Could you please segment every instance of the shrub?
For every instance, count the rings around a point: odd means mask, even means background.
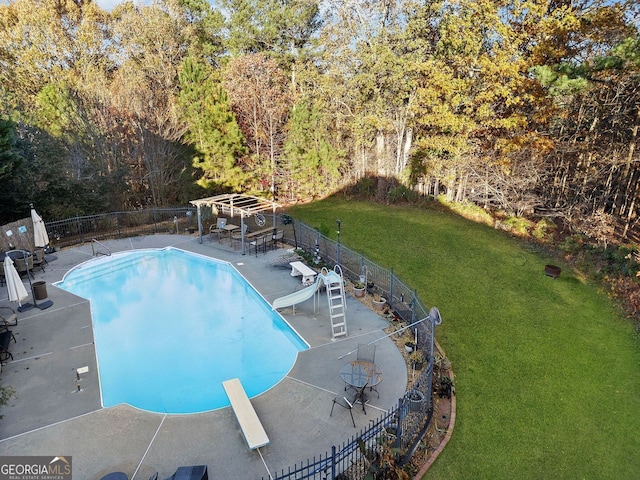
[[[390,189],[387,195],[387,199],[389,203],[397,204],[398,203],[406,203],[415,202],[420,197],[417,193],[403,185],[398,186]]]
[[[582,248],[584,244],[584,235],[572,235],[570,236],[566,236],[561,243],[558,244],[558,248],[563,252],[569,254],[577,254]]]
[[[546,240],[549,236],[553,234],[557,228],[555,224],[551,220],[547,219],[542,219],[536,223],[531,232],[533,237],[539,240]]]
[[[470,202],[447,202],[443,196],[437,198],[440,202],[440,203],[446,206],[451,210],[463,217],[476,222],[485,224],[490,226],[494,226],[494,219],[490,212],[475,204]]]
[[[507,231],[513,234],[524,237],[529,235],[529,231],[533,229],[533,223],[529,220],[523,217],[518,217],[510,216],[501,222],[502,228]]]

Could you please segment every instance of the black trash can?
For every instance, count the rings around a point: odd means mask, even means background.
[[[36,300],[42,300],[46,299],[48,295],[47,293],[46,282],[43,281],[33,282],[33,291],[35,299]]]

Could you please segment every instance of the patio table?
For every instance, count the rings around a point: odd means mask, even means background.
[[[345,389],[352,388],[358,389],[364,387],[365,385],[370,388],[370,391],[375,391],[379,395],[376,387],[380,384],[383,378],[383,372],[374,362],[359,360],[361,361],[354,361],[344,364],[340,370],[340,376],[345,383]]]

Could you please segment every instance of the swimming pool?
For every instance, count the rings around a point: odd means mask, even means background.
[[[125,403],[144,410],[165,413],[195,413],[228,406],[229,402],[220,382],[235,377],[240,378],[249,398],[264,392],[279,382],[293,368],[298,352],[309,347],[284,320],[230,264],[173,248],[157,250],[142,250],[123,253],[86,262],[71,270],[56,286],[90,300],[102,398],[104,407]]]

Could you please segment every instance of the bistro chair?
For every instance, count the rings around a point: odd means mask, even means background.
[[[348,409],[351,417],[354,428],[356,427],[355,421],[353,415],[353,408],[358,401],[362,402],[363,411],[366,415],[365,405],[368,401],[368,397],[366,396],[364,392],[368,384],[365,384],[363,387],[355,391],[353,395],[349,397],[345,396],[341,397],[334,397],[330,415],[331,418],[335,405]]]
[[[362,361],[369,362],[375,364],[375,359],[376,345],[358,344],[357,353],[357,361]]]

